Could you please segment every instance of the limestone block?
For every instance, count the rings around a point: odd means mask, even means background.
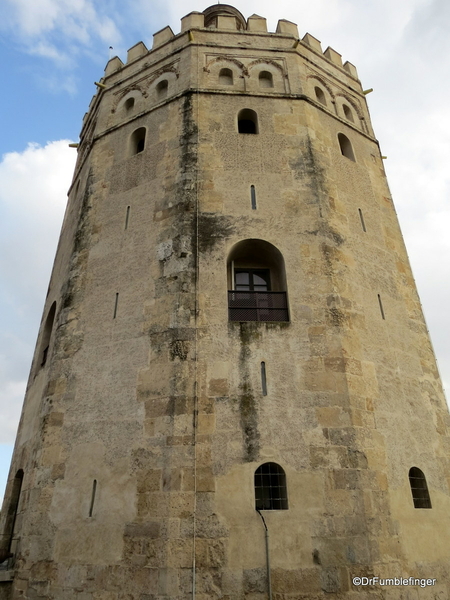
[[[234,16],[220,15],[218,15],[217,20],[217,29],[223,29],[232,30],[236,31],[236,20]]]
[[[192,564],[192,539],[174,539],[168,542],[168,567],[189,568]]]
[[[152,49],[156,49],[155,48],[160,46],[175,36],[173,32],[169,26],[166,26],[166,27],[157,32],[153,35],[153,44]]]
[[[225,546],[222,540],[197,539],[196,544],[196,562],[199,567],[220,567],[226,563],[225,550]]]
[[[199,12],[193,11],[181,19],[181,32],[187,31],[191,29],[200,28],[204,28],[204,14]]]
[[[201,492],[215,492],[215,480],[214,476],[210,467],[199,467],[197,470],[197,490]]]
[[[294,37],[298,39],[299,37],[298,28],[296,24],[292,22],[288,21],[284,19],[280,19],[282,20],[279,20],[277,26],[276,33],[293,35]]]
[[[281,593],[288,594],[296,594],[301,589],[303,594],[309,594],[314,595],[319,593],[321,588],[319,579],[320,573],[320,569],[316,568],[311,568],[307,569],[290,570],[282,569],[272,569],[272,579],[273,587]]]
[[[144,55],[149,51],[143,42],[139,42],[133,46],[128,50],[127,55],[127,63],[129,63],[138,58]]]
[[[198,419],[198,432],[201,434],[210,434],[214,433],[215,429],[215,422],[216,418],[214,414],[199,414]]]

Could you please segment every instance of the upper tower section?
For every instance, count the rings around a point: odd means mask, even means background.
[[[246,19],[237,9],[228,5],[216,4],[201,12],[192,12],[181,19],[181,31],[177,34],[168,26],[155,33],[151,51],[141,41],[128,50],[126,63],[116,56],[108,62],[98,90],[83,121],[79,166],[95,139],[184,94],[194,92],[215,94],[287,97],[296,100],[303,100],[373,140],[373,134],[364,94],[354,65],[347,61],[343,63],[340,54],[330,47],[323,51],[319,40],[307,32],[300,40],[297,24],[284,19],[279,20],[275,32],[268,32],[265,18],[255,14]]]

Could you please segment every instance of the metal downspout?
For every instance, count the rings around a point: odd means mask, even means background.
[[[266,557],[267,580],[268,594],[268,600],[272,600],[271,576],[270,562],[269,545],[269,532],[264,518],[260,510],[256,509],[262,520],[265,530]]]

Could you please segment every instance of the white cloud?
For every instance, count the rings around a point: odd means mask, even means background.
[[[1,444],[14,444],[26,387],[26,380],[20,381],[8,381],[5,385],[0,388],[0,434]]]
[[[5,9],[7,14],[0,27],[14,32],[16,37],[24,44],[29,53],[39,55],[53,60],[57,66],[65,67],[70,63],[74,46],[89,50],[100,41],[109,45],[119,43],[121,38],[121,34],[112,18],[105,14],[103,6],[93,0],[6,0]]]
[[[22,153],[16,152],[4,155],[0,164],[0,278],[2,285],[0,292],[0,348],[4,349],[0,354],[0,443],[11,443],[14,437],[28,373],[53,259],[67,198],[67,190],[71,180],[77,152],[68,147],[69,140],[48,143],[44,148],[32,143]]]

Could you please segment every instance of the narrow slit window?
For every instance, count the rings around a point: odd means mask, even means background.
[[[256,202],[256,192],[254,184],[253,186],[252,184],[250,188],[251,196],[251,208],[255,211],[257,207]]]
[[[258,128],[258,124],[257,113],[250,109],[244,109],[239,112],[238,117],[238,132],[242,134],[255,134],[259,133]]]
[[[256,510],[284,510],[288,509],[288,505],[286,481],[285,473],[281,466],[275,463],[268,462],[262,465],[255,471],[254,479],[255,491],[255,506]]]
[[[380,295],[381,294],[378,294],[378,298],[379,306],[381,315],[383,319],[384,321],[385,319],[385,315],[383,306],[382,301]]]
[[[222,85],[233,85],[233,72],[228,68],[222,68],[219,73],[219,83]]]
[[[261,378],[262,394],[263,396],[267,396],[267,386],[266,373],[266,369],[265,362],[261,362]]]
[[[366,232],[366,228],[364,219],[363,214],[361,209],[358,209],[361,223],[363,231]]]
[[[414,508],[432,509],[431,501],[424,473],[418,467],[412,467],[409,472],[409,479],[413,501]]]
[[[117,315],[118,303],[118,301],[119,293],[116,293],[115,298],[114,310],[113,317],[115,319]]]
[[[126,213],[125,225],[124,229],[126,230],[128,228],[129,220],[130,210],[130,206],[127,206]]]
[[[94,506],[96,493],[97,485],[97,480],[94,479],[93,482],[91,498],[90,506],[89,511],[89,517],[92,517]]]
[[[341,154],[347,158],[355,162],[355,158],[351,142],[350,141],[344,134],[340,133],[338,135],[339,146],[340,145]]]
[[[146,128],[142,127],[133,132],[131,139],[131,150],[130,154],[133,155],[143,152],[145,148],[146,132]]]
[[[319,102],[325,106],[327,105],[325,95],[322,89],[316,86],[314,90],[315,92],[316,98]]]

